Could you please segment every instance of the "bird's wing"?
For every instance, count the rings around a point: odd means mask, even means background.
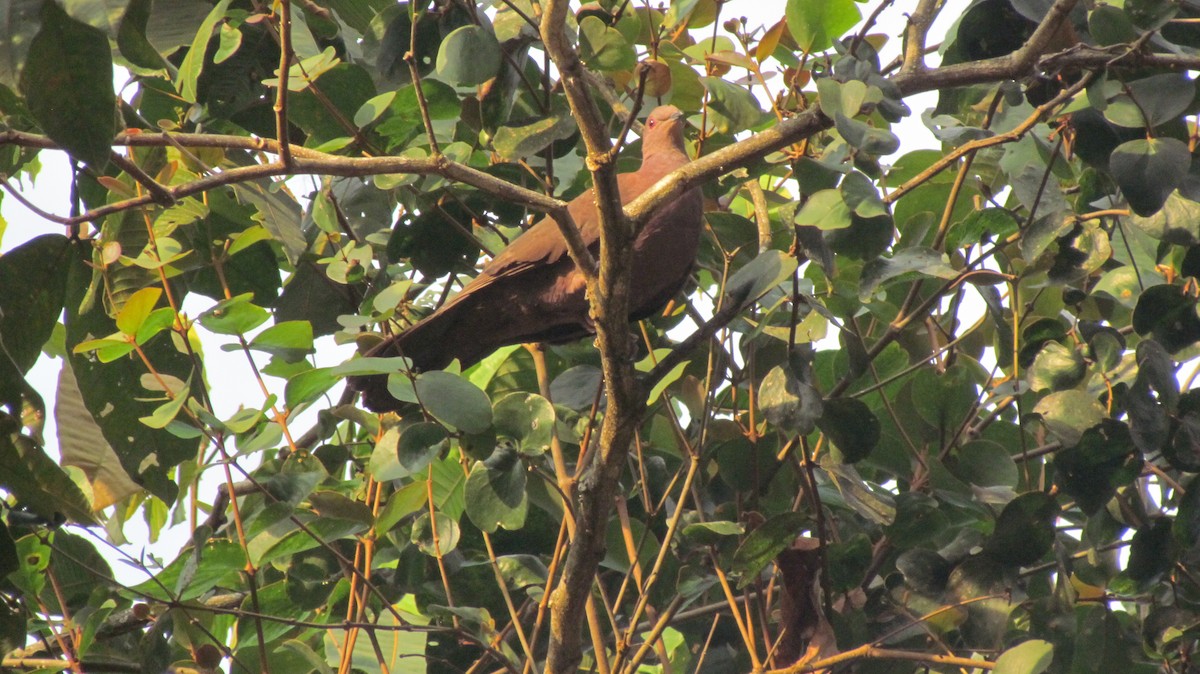
[[[477,288],[488,285],[499,279],[516,276],[534,268],[540,268],[556,263],[568,257],[566,241],[562,236],[557,223],[551,217],[544,217],[517,238],[484,267],[476,281],[469,284]],[[568,209],[585,245],[595,254],[599,238],[599,218],[596,210],[593,189],[589,189],[568,203]],[[623,206],[653,184],[653,180],[647,184],[644,177],[635,172],[617,175],[617,180]]]

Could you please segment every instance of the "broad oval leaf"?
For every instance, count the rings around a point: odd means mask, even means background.
[[[1113,150],[1109,163],[1112,173],[1134,212],[1144,217],[1151,215],[1158,211],[1187,174],[1191,164],[1191,155],[1186,144],[1177,139],[1167,137],[1134,140],[1123,143]]]
[[[436,62],[436,68],[439,75],[449,81],[462,86],[473,86],[481,84],[496,76],[503,61],[503,53],[494,34],[490,28],[480,25],[465,25],[453,30],[440,44]]]
[[[778,554],[790,546],[802,529],[808,522],[808,518],[800,513],[792,511],[774,516],[749,534],[734,554],[731,570],[742,577],[739,586],[743,587],[754,582],[760,572],[775,559]]]
[[[466,514],[480,530],[490,533],[501,527],[511,530],[519,529],[524,525],[528,507],[526,492],[526,469],[516,450],[501,446],[487,460],[474,464],[466,483]]]
[[[1054,646],[1048,642],[1036,639],[1024,642],[1005,651],[997,660],[991,674],[1040,674],[1048,668],[1053,660]]]
[[[461,534],[461,530],[458,521],[438,510],[432,519],[428,512],[422,514],[413,524],[410,539],[424,554],[435,557],[440,557],[450,553],[457,547]]]
[[[113,74],[111,51],[107,37],[104,32],[70,18],[56,2],[42,2],[41,29],[29,44],[26,62],[21,75],[21,86],[29,111],[49,137],[73,155],[99,170],[107,164],[116,130],[116,96],[112,88]]]
[[[824,50],[830,47],[836,39],[856,25],[861,17],[858,7],[853,0],[788,0],[785,11],[785,16],[788,27],[798,47],[805,53],[812,53]]]
[[[445,371],[431,371],[420,374],[415,381],[415,391],[421,403],[434,418],[451,427],[469,433],[482,433],[491,427],[493,416],[492,407],[485,393],[463,377]]]
[[[515,392],[496,402],[493,408],[493,422],[498,437],[516,441],[518,449],[524,454],[534,456],[542,454],[549,448],[555,424],[555,412],[550,402],[538,394]]]
[[[879,420],[866,404],[855,398],[831,398],[823,402],[821,415],[815,423],[840,452],[844,463],[854,463],[867,457],[879,442],[881,434],[881,426]]]
[[[820,394],[811,386],[794,378],[784,367],[776,366],[764,377],[759,389],[758,405],[764,417],[773,425],[785,433],[805,435],[812,432],[823,411],[823,405]]]

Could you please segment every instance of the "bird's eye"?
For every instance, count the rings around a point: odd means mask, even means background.
[[[656,126],[657,124],[657,120],[653,119],[649,119],[647,122],[647,126],[648,128],[652,128]]]

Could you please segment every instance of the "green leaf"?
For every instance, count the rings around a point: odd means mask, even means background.
[[[61,515],[79,524],[96,524],[88,500],[61,467],[45,453],[44,449],[24,435],[15,434],[7,435],[0,434],[0,464],[6,468],[0,474],[0,487],[12,494],[18,504],[52,523]]]
[[[621,32],[609,26],[595,16],[585,16],[579,25],[580,31],[579,36],[580,58],[590,67],[603,72],[624,71],[631,70],[637,63],[635,52]]]
[[[337,492],[325,490],[312,492],[308,498],[311,505],[321,518],[330,518],[354,521],[368,526],[372,524],[374,519],[370,508],[363,502],[351,499]]]
[[[1070,349],[1052,340],[1043,345],[1027,375],[1031,387],[1033,391],[1071,389],[1082,381],[1087,371],[1082,354],[1077,349]]]
[[[182,99],[190,103],[196,102],[197,84],[200,73],[203,67],[208,44],[219,22],[223,20],[232,0],[220,0],[212,9],[200,25],[188,51],[179,67],[175,82],[176,88]]]
[[[190,381],[188,387],[180,391],[174,392],[172,397],[158,407],[150,415],[139,418],[140,422],[153,429],[163,429],[174,420],[187,401],[190,387]]]
[[[457,547],[461,534],[459,523],[448,515],[438,510],[435,517],[431,518],[428,512],[421,515],[413,525],[410,540],[419,547],[422,552],[430,556],[442,556],[450,553]],[[436,522],[436,537],[434,529],[434,522]]]
[[[521,127],[505,126],[498,128],[493,138],[493,146],[502,159],[514,160],[530,156],[542,151],[553,143],[570,137],[578,130],[574,118],[569,115],[546,117]]]
[[[815,423],[840,452],[844,463],[854,463],[867,457],[879,442],[881,434],[881,426],[879,420],[866,404],[855,398],[832,398],[824,401],[820,418]]]
[[[718,77],[701,77],[700,81],[710,94],[709,106],[724,119],[720,120],[710,120],[710,124],[714,122],[722,133],[735,133],[758,126],[764,116],[757,99],[744,87],[738,86]]]
[[[117,36],[117,44],[121,55],[137,66],[154,69],[163,68],[165,61],[147,39],[146,32],[152,4],[151,0],[132,0],[127,7],[119,25]]]
[[[54,2],[42,2],[41,30],[30,43],[26,62],[21,75],[21,87],[29,111],[49,137],[71,154],[99,170],[107,164],[116,130],[116,97],[112,87],[113,73],[111,52],[106,35],[101,31],[71,18]]]
[[[795,224],[799,226],[811,226],[823,230],[836,230],[851,226],[851,208],[845,201],[840,191],[835,189],[825,189],[817,192],[808,199],[797,213],[795,217]]]
[[[869,155],[880,156],[891,154],[897,151],[900,147],[900,139],[889,130],[875,127],[867,123],[838,114],[834,117],[837,130],[850,145]]]
[[[1072,446],[1077,443],[1085,430],[1099,423],[1105,416],[1105,410],[1094,396],[1077,390],[1067,390],[1050,394],[1038,402],[1033,412],[1040,415],[1047,428],[1067,446]]]
[[[218,302],[215,306],[201,314],[199,318],[200,324],[208,330],[217,334],[234,335],[243,335],[266,322],[271,315],[268,311],[252,303],[253,293],[246,293]]]
[[[725,538],[732,536],[739,536],[744,533],[743,525],[728,521],[715,521],[711,522],[700,522],[687,525],[681,533],[684,538],[691,540],[700,545],[715,545]]]
[[[732,275],[726,285],[726,301],[744,304],[755,301],[790,277],[797,267],[797,260],[783,251],[775,250],[766,250]]]
[[[879,287],[908,274],[918,273],[923,275],[946,279],[956,278],[957,273],[949,264],[946,255],[929,248],[913,247],[898,251],[890,258],[882,258],[871,261],[864,266],[858,291],[859,299],[864,302],[868,301]]]
[[[1120,488],[1132,483],[1140,474],[1143,461],[1135,446],[1128,427],[1123,423],[1106,418],[1102,423],[1087,429],[1075,446],[1061,450],[1054,455],[1055,481],[1063,492],[1075,499],[1082,511],[1089,515],[1095,514],[1107,504]]]
[[[1191,164],[1191,156],[1186,144],[1177,139],[1170,137],[1134,140],[1123,143],[1113,150],[1109,164],[1113,175],[1134,212],[1143,217],[1152,215],[1159,210],[1187,174]]]
[[[1200,319],[1197,301],[1180,286],[1163,284],[1150,287],[1143,291],[1133,312],[1132,325],[1139,335],[1152,335],[1169,353],[1175,353],[1195,343],[1200,340]]]
[[[986,440],[976,440],[963,445],[958,452],[958,461],[955,473],[959,478],[969,483],[983,487],[1000,486],[1014,487],[1019,479],[1019,470],[1008,450],[998,443]]]
[[[1200,243],[1200,202],[1188,199],[1177,190],[1169,194],[1161,209],[1146,217],[1134,213],[1128,221],[1141,231],[1158,240],[1183,246],[1189,246]]]
[[[307,246],[304,234],[300,227],[303,213],[298,203],[288,194],[269,181],[236,183],[233,188],[239,200],[251,204],[258,212],[253,218],[262,224],[281,245],[286,256],[292,265],[296,265]]]
[[[367,526],[359,520],[332,518],[316,518],[306,522],[307,531],[299,529],[289,520],[283,520],[252,539],[247,547],[253,562],[258,565],[297,554],[321,546],[322,542],[331,542],[344,539],[349,539],[367,530]]]
[[[376,131],[387,138],[391,149],[403,146],[412,138],[421,134],[424,128],[421,110],[414,86],[407,85],[397,91],[387,110],[387,114],[377,126]],[[429,79],[420,81],[431,121],[455,118],[461,114],[461,103],[457,94],[451,86],[438,80]],[[360,110],[360,115],[368,114]]]
[[[250,348],[277,356],[289,362],[298,361],[315,352],[313,348],[313,341],[312,324],[307,321],[286,321],[275,324],[259,333],[250,342]]]
[[[516,530],[524,527],[528,506],[526,491],[526,469],[517,451],[501,445],[486,461],[478,462],[473,466],[466,483],[466,513],[473,523],[483,531],[490,533],[501,527],[510,530]]]
[[[515,392],[500,399],[493,407],[493,422],[498,440],[507,438],[516,442],[520,453],[531,456],[539,456],[549,449],[555,424],[555,412],[551,403],[539,395],[528,393]]]
[[[952,224],[946,238],[946,250],[956,250],[966,245],[975,245],[980,243],[986,238],[993,240],[1001,239],[1017,231],[1019,225],[1013,216],[1008,210],[1000,208],[987,208],[975,211],[971,211],[961,222]]]
[[[286,385],[284,399],[289,409],[295,409],[314,400],[326,392],[336,384],[339,378],[330,368],[316,368],[306,370],[290,377]]]
[[[797,434],[806,435],[812,432],[823,411],[823,406],[820,394],[811,386],[798,380],[782,367],[776,366],[765,376],[760,384],[758,402],[760,410],[769,423],[789,435]]]
[[[190,600],[210,591],[216,586],[235,586],[246,561],[245,553],[237,543],[226,541],[211,541],[198,548],[185,548],[178,557],[152,579],[131,588],[140,595],[163,601]]]
[[[490,28],[480,25],[466,25],[458,28],[449,33],[442,42],[439,48],[436,63],[437,73],[448,81],[463,86],[473,86],[481,84],[496,76],[503,61],[503,54],[494,34]]]
[[[142,288],[129,297],[116,315],[116,328],[127,335],[135,335],[152,311],[162,293],[162,288]]]
[[[983,553],[1000,564],[1010,566],[1025,566],[1038,561],[1050,551],[1055,538],[1055,522],[1060,512],[1060,508],[1054,497],[1043,492],[1029,492],[1018,497],[1005,506],[998,518],[992,534],[983,544]]]
[[[997,660],[991,674],[1041,674],[1049,667],[1053,659],[1054,646],[1048,642],[1034,639],[1022,643],[1005,651]]]
[[[788,0],[785,11],[785,16],[789,30],[797,45],[804,52],[810,54],[828,49],[837,38],[855,26],[862,16],[853,0]]]
[[[12,401],[15,405],[20,398],[24,375],[36,362],[43,346],[51,336],[63,308],[66,276],[62,271],[70,254],[68,238],[59,235],[41,235],[0,256],[0,288],[21,290],[0,293],[0,374],[0,401]]]
[[[0,84],[14,90],[19,87],[20,75],[28,53],[30,43],[41,27],[40,12],[43,0],[11,0],[5,4],[5,11],[0,18],[0,41],[6,48],[0,51]]]
[[[868,177],[858,171],[849,173],[839,187],[839,191],[845,204],[856,215],[862,218],[871,218],[890,215],[886,205],[875,186]]]
[[[1156,127],[1171,121],[1183,114],[1192,102],[1196,90],[1194,82],[1181,73],[1165,73],[1137,80],[1126,84],[1122,93],[1109,102],[1103,111],[1105,118],[1117,125],[1131,128]]]
[[[389,427],[376,446],[372,455],[370,467],[372,476],[379,481],[391,480],[423,475],[429,464],[440,456],[448,446],[448,435],[441,425],[431,422],[421,422],[404,427]]]
[[[463,377],[445,371],[431,371],[420,374],[415,381],[415,391],[422,405],[434,418],[451,427],[469,433],[482,433],[491,427],[493,416],[492,406],[486,394]]]
[[[797,512],[785,512],[771,518],[749,534],[735,552],[730,570],[742,576],[738,587],[744,587],[754,582],[763,569],[775,559],[778,554],[791,545],[803,527],[808,524],[808,518]]]

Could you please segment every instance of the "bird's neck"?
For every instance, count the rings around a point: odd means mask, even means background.
[[[688,163],[687,153],[674,145],[664,144],[662,147],[654,146],[643,149],[644,157],[639,173],[648,176],[652,176],[656,180]]]

